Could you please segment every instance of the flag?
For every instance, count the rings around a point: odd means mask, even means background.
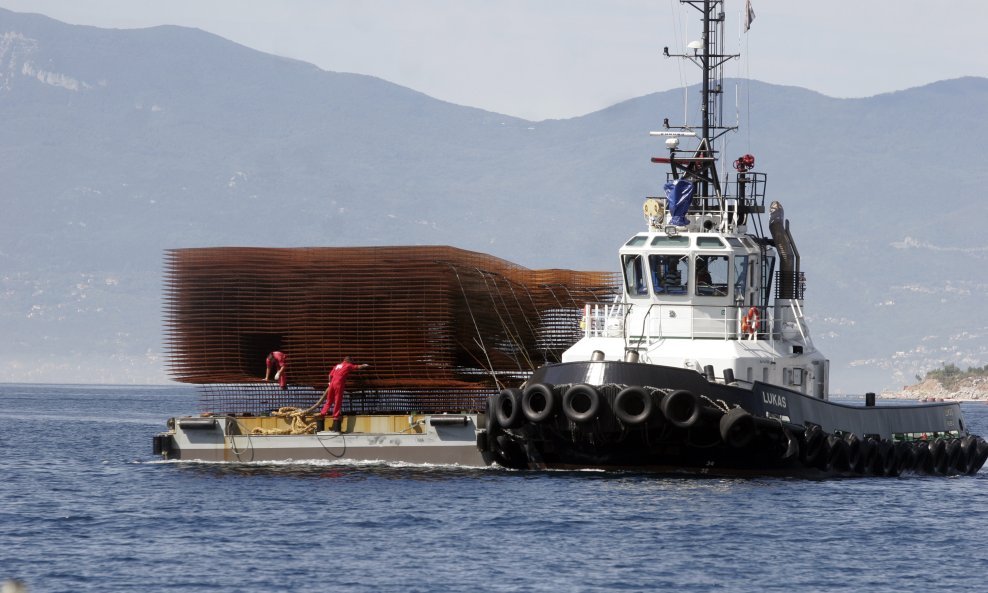
[[[744,27],[745,33],[749,30],[752,22],[755,18],[755,14],[751,4],[751,0],[746,0],[745,4]]]

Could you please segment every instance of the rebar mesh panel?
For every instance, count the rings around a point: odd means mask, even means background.
[[[348,393],[362,393],[369,412],[458,411],[505,385],[517,384],[539,365],[558,361],[562,351],[580,337],[579,321],[584,303],[611,301],[615,295],[617,278],[611,273],[562,270],[530,270],[491,256],[447,247],[277,248],[229,248],[174,249],[166,252],[165,331],[169,371],[177,381],[229,387],[202,390],[204,411],[262,412],[268,402],[262,391],[266,354],[279,349],[288,355],[287,376],[293,392],[304,387],[321,394],[331,368],[347,355],[371,368],[351,374]],[[240,405],[233,385],[244,385]]]

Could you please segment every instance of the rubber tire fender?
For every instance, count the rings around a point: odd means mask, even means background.
[[[923,440],[920,440],[913,443],[913,452],[915,461],[912,469],[917,472],[930,472],[932,469],[932,464],[929,443]]]
[[[896,457],[896,452],[893,444],[886,439],[882,439],[878,444],[878,453],[875,458],[871,468],[874,475],[879,476],[894,476],[897,468]]]
[[[933,473],[947,473],[946,441],[942,438],[935,438],[929,445],[932,461],[931,468]]]
[[[871,472],[871,467],[875,464],[875,460],[878,454],[878,442],[871,437],[867,437],[861,441],[861,451],[858,464],[854,469],[858,473],[865,474]]]
[[[495,416],[499,425],[505,429],[511,429],[518,428],[522,424],[524,419],[521,410],[521,391],[516,388],[505,388],[497,396],[495,402]]]
[[[960,449],[961,451],[958,462],[954,467],[960,474],[969,474],[977,459],[977,437],[971,435],[967,435],[960,440]]]
[[[976,455],[975,460],[969,472],[972,475],[979,471],[988,459],[988,443],[982,437],[977,437],[976,442]]]
[[[585,384],[575,384],[568,388],[562,397],[562,409],[567,418],[577,424],[585,424],[595,419],[600,409],[601,399],[599,392],[592,386]],[[587,406],[582,405],[584,398]]]
[[[916,462],[916,454],[914,448],[911,443],[905,442],[898,442],[894,444],[896,452],[897,474],[906,471],[911,471],[915,468]]]
[[[846,472],[851,469],[849,447],[846,441],[842,438],[836,435],[832,435],[827,438],[828,451],[827,466],[833,471],[842,472]]]
[[[613,413],[624,425],[638,425],[646,423],[653,413],[654,405],[650,393],[642,387],[636,386],[630,386],[620,391],[616,396],[613,403]],[[637,409],[636,403],[640,403],[641,410],[636,413],[629,409],[629,405],[636,406],[631,409]]]
[[[548,384],[535,383],[526,387],[523,392],[521,400],[521,410],[527,420],[533,423],[538,424],[546,421],[554,414],[556,406],[556,399],[553,386]]]
[[[815,466],[819,462],[821,458],[825,458],[828,451],[826,444],[826,436],[818,425],[813,425],[804,429],[803,438],[804,442],[803,453],[803,461],[806,466]]]
[[[855,471],[859,471],[856,468],[860,465],[862,452],[862,441],[855,433],[850,433],[843,437],[848,447],[848,460],[850,468]]]
[[[692,392],[685,390],[677,390],[664,397],[660,406],[663,415],[673,424],[682,428],[688,428],[694,425],[700,417],[700,406],[697,398]]]
[[[740,407],[734,407],[723,415],[720,419],[719,424],[720,435],[723,441],[728,445],[734,448],[741,448],[749,444],[755,436],[757,431],[754,418],[747,411]]]
[[[960,439],[952,438],[946,442],[945,450],[946,462],[946,471],[943,473],[948,473],[956,468],[960,462],[961,452]]]

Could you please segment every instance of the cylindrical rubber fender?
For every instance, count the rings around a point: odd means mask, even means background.
[[[734,407],[727,412],[720,418],[719,425],[721,437],[726,444],[735,448],[741,448],[749,444],[756,434],[757,429],[754,418],[747,411],[740,407]]]
[[[912,471],[915,467],[916,460],[915,455],[914,448],[911,443],[901,441],[894,444],[896,454],[897,474],[906,471]]]
[[[521,403],[521,408],[524,415],[530,422],[538,424],[543,422],[550,418],[555,411],[556,403],[556,398],[554,394],[554,386],[540,383],[536,383],[526,387],[523,392]]]
[[[968,435],[960,439],[960,454],[958,463],[955,465],[955,469],[962,474],[966,474],[970,473],[971,467],[976,463],[977,455],[977,437],[972,435]]]
[[[961,454],[960,443],[960,439],[952,438],[947,441],[945,446],[946,466],[944,473],[948,473],[957,467]]]
[[[613,405],[614,414],[624,425],[639,425],[648,421],[653,412],[653,400],[648,390],[638,386],[630,386],[622,390],[616,395]]]
[[[913,469],[918,472],[932,472],[932,460],[928,442],[920,440],[913,443],[913,454],[914,458]]]
[[[851,468],[849,457],[849,448],[847,442],[842,438],[836,435],[832,435],[827,438],[828,452],[828,460],[827,464],[831,470],[838,472],[848,472]]]
[[[856,434],[850,433],[843,438],[847,445],[848,461],[850,469],[857,471],[857,467],[859,466],[862,449],[862,441]]]
[[[979,471],[988,459],[988,443],[980,437],[977,437],[976,441],[976,453],[975,460],[968,473],[973,475]]]
[[[527,460],[519,444],[514,441],[505,434],[501,434],[496,437],[495,459],[502,466],[513,469],[523,469],[528,467]]]
[[[786,440],[785,450],[780,457],[784,460],[799,457],[800,451],[799,441],[788,428],[783,428],[782,433]]]
[[[808,466],[816,466],[827,453],[826,436],[818,425],[812,425],[804,430],[803,462]]]
[[[598,414],[600,408],[601,398],[599,393],[594,387],[584,384],[577,384],[568,388],[562,397],[562,409],[567,418],[577,424],[583,424],[592,421]]]
[[[873,465],[878,454],[878,442],[871,437],[867,437],[861,441],[861,450],[858,462],[854,468],[855,472],[863,474],[870,472]]]
[[[495,407],[495,416],[499,425],[505,429],[511,429],[518,428],[522,423],[524,419],[521,409],[521,391],[516,388],[508,388],[503,390],[496,396]]]
[[[688,428],[694,425],[700,416],[700,407],[698,399],[692,392],[685,390],[677,390],[664,397],[660,406],[663,415],[673,424],[682,428]]]
[[[896,455],[894,446],[886,438],[878,442],[877,453],[871,467],[871,472],[877,476],[895,475],[896,463]]]
[[[942,474],[947,472],[946,441],[941,438],[935,438],[929,445],[932,461],[932,473],[940,473]]]

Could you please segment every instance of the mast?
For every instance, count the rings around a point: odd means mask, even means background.
[[[702,218],[724,230],[734,231],[747,222],[750,214],[764,212],[764,175],[752,172],[754,158],[747,154],[734,161],[736,176],[719,177],[717,162],[720,156],[717,146],[718,140],[728,132],[737,130],[737,126],[726,126],[722,121],[723,105],[724,64],[741,55],[724,53],[725,17],[724,0],[679,0],[702,14],[701,38],[689,42],[684,53],[670,53],[668,46],[663,49],[664,56],[688,60],[698,67],[701,73],[699,105],[699,129],[687,121],[680,125],[671,125],[667,117],[663,122],[664,131],[651,134],[667,137],[666,144],[670,151],[669,158],[656,157],[651,161],[670,165],[669,181],[687,180],[691,184],[692,194],[689,212],[694,220]],[[680,141],[695,139],[690,146],[680,147]],[[755,226],[760,226],[757,217],[753,217]]]

